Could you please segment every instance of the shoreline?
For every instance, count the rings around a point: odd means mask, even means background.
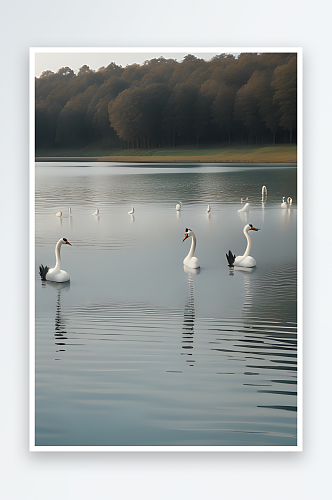
[[[258,163],[266,164],[269,163],[274,164],[279,163],[277,164],[288,163],[297,164],[297,158],[286,158],[274,157],[254,159],[244,158],[228,159],[224,158],[216,159],[198,158],[183,157],[174,159],[174,157],[150,157],[120,156],[91,157],[77,156],[66,157],[66,156],[61,157],[57,156],[48,156],[46,157],[35,157],[35,162],[99,162],[122,163],[146,163],[173,164],[186,164],[190,163],[201,164],[221,164],[237,164],[241,163],[245,164]]]
[[[205,149],[203,148],[196,150],[192,148],[185,149],[181,148],[171,151],[166,149],[148,150],[127,150],[107,151],[90,147],[73,149],[55,150],[40,149],[35,151],[35,162],[94,162],[127,163],[148,164],[146,163],[161,164],[219,164],[262,163],[266,164],[271,163],[292,163],[297,164],[297,144],[290,145],[258,146],[243,146]]]

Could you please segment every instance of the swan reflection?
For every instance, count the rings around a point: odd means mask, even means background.
[[[246,223],[248,222],[248,218],[249,214],[248,212],[239,212],[240,217],[242,221]]]
[[[56,300],[55,323],[55,329],[54,333],[55,341],[55,345],[57,348],[56,353],[64,352],[66,350],[62,347],[66,345],[65,340],[67,340],[66,334],[67,334],[65,321],[62,315],[61,306],[61,294],[70,290],[70,281],[61,283],[52,282],[48,282],[44,283],[44,285],[55,289],[57,294]],[[56,358],[57,361],[61,358]]]
[[[290,221],[290,217],[292,210],[292,208],[290,206],[286,208],[288,209],[282,210],[282,224],[285,228],[286,227],[289,225]]]
[[[187,267],[189,266],[183,265],[184,271],[188,274],[199,274],[200,272],[200,268],[195,268],[197,269],[191,268]]]
[[[266,193],[262,193],[262,220],[264,223],[265,213],[265,206],[267,199],[267,195]],[[265,187],[264,185],[263,187]]]
[[[134,214],[130,214],[131,216],[131,221],[134,222],[135,220],[135,215]]]
[[[191,274],[198,274],[200,269],[192,269],[186,268],[189,270],[185,270],[188,274],[189,293],[185,303],[184,309],[184,313],[182,331],[182,350],[181,354],[190,357],[186,361],[190,366],[194,366],[194,361],[192,358],[193,353],[192,352],[194,341],[194,329],[195,317],[194,294],[194,289],[193,280]]]
[[[253,302],[253,294],[252,290],[251,279],[248,274],[253,272],[254,268],[249,268],[244,270],[243,274],[244,282],[245,298],[243,306],[243,314],[246,314],[250,312],[252,308]]]

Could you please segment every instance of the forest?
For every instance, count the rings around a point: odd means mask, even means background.
[[[70,67],[62,67],[55,73],[49,70],[43,72],[40,77],[35,79],[35,138],[36,148],[73,148],[98,142],[104,149],[135,149],[172,148],[180,146],[229,145],[244,145],[296,143],[297,119],[297,56],[293,53],[243,53],[236,57],[230,54],[220,54],[206,61],[188,53],[181,62],[161,56],[138,64],[128,65],[124,68],[112,62],[106,67],[102,67],[95,71],[84,64],[76,74]]]

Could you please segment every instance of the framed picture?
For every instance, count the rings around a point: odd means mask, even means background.
[[[302,49],[261,47],[85,48],[30,48],[30,451],[302,451],[302,347],[302,213],[303,158],[302,153]]]

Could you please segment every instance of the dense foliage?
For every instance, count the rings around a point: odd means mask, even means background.
[[[61,68],[55,73],[46,70],[36,81],[36,147],[77,147],[97,142],[109,148],[143,148],[172,147],[180,145],[222,143],[258,144],[296,141],[297,111],[297,54],[273,53],[243,53],[237,59],[229,54],[220,54],[208,62],[189,54],[180,62],[162,57],[146,61],[143,65],[133,64],[123,68],[113,63],[94,72],[86,64],[80,68],[77,75],[68,67]]]

